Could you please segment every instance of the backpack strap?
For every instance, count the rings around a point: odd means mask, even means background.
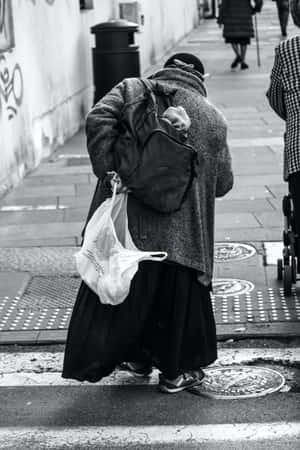
[[[171,101],[170,96],[165,93],[161,92],[155,90],[155,86],[153,86],[153,83],[149,80],[144,78],[140,78],[140,80],[143,85],[145,90],[151,99],[153,103],[155,109],[158,114],[162,113],[166,109],[170,106],[172,106],[172,102]]]

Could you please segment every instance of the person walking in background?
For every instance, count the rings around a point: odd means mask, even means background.
[[[286,37],[287,35],[287,29],[289,14],[289,0],[272,0],[276,2],[276,3],[278,14],[282,37]]]
[[[166,62],[165,67],[148,78],[157,94],[172,96],[172,105],[181,107],[175,115],[173,109],[165,115],[180,128],[180,115],[187,134],[187,142],[192,145],[204,162],[196,166],[197,173],[179,210],[169,214],[162,214],[148,207],[129,193],[127,210],[129,230],[136,246],[142,250],[157,249],[168,252],[168,259],[162,262],[144,261],[139,264],[139,268],[131,283],[129,295],[122,304],[112,306],[103,304],[84,282],[80,286],[70,323],[64,358],[63,377],[96,382],[114,371],[118,366],[134,375],[146,376],[151,373],[153,365],[160,370],[159,389],[168,393],[178,392],[201,383],[204,376],[202,369],[216,360],[217,356],[216,330],[210,295],[212,278],[214,253],[214,211],[215,197],[224,195],[232,188],[233,182],[231,159],[226,140],[227,126],[221,113],[206,100],[207,95],[204,83],[204,68],[200,60],[194,55],[184,53],[174,55]],[[109,171],[119,171],[114,156],[114,147],[121,132],[120,122],[122,112],[127,107],[140,109],[145,99],[143,85],[137,77],[123,80],[96,104],[88,115],[86,124],[87,144],[94,172],[101,181],[98,199],[94,202],[93,211],[112,193],[105,180]],[[183,109],[191,121],[187,122]]]
[[[300,71],[300,34],[280,43],[275,50],[275,59],[271,74],[271,79],[269,88],[266,95],[272,108],[286,123],[286,129],[284,141],[284,178],[289,184],[289,188],[293,201],[295,217],[296,233],[298,236],[298,257],[300,257],[300,179]],[[290,3],[292,17],[296,26],[300,27],[300,0],[291,0]]]
[[[252,37],[254,37],[254,30],[253,26],[252,15],[262,10],[263,0],[254,0],[253,4],[251,0],[222,0],[219,6],[219,13],[217,21],[220,26],[223,25],[223,36],[226,43],[230,43],[235,54],[235,58],[231,65],[232,70],[240,65],[242,70],[247,69],[249,67],[245,60],[247,51],[247,47],[250,43]]]

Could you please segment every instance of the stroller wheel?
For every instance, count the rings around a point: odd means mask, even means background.
[[[286,195],[283,198],[282,204],[282,208],[284,216],[289,217],[291,213],[291,201],[290,196]]]
[[[292,286],[292,267],[290,266],[285,265],[284,267],[283,274],[284,295],[287,296],[291,296]]]
[[[283,260],[281,259],[277,259],[277,279],[278,281],[282,281],[283,277]]]

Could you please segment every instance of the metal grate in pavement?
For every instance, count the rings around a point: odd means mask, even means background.
[[[28,285],[18,305],[19,308],[31,308],[36,309],[41,308],[59,308],[72,307],[75,299],[80,282],[80,278],[76,277],[56,276],[34,276]]]
[[[0,298],[0,331],[50,330],[62,330],[67,328],[79,285],[81,280],[75,277],[59,276],[45,277],[37,276],[32,278],[22,297],[6,298]],[[284,297],[283,289],[271,288],[260,290],[255,288],[251,291],[238,295],[212,295],[212,302],[217,324],[226,325],[249,324],[259,324],[268,323],[272,324],[273,328],[283,322],[288,323],[300,323],[300,296],[294,287],[292,296],[288,298]]]

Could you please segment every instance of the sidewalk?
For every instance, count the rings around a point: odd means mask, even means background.
[[[225,115],[229,128],[229,143],[232,154],[236,185],[229,194],[216,202],[216,257],[213,299],[219,338],[261,336],[300,336],[300,289],[294,289],[292,298],[284,298],[282,287],[276,281],[275,255],[280,253],[283,219],[280,204],[287,188],[282,179],[282,153],[284,124],[271,110],[265,97],[274,56],[274,47],[279,41],[279,26],[274,3],[266,0],[263,12],[258,18],[259,23],[262,66],[257,68],[255,39],[248,51],[249,70],[232,72],[229,67],[234,57],[231,48],[225,44],[215,20],[207,20],[177,45],[175,51],[195,53],[203,60],[208,74],[207,85],[209,98]],[[0,343],[24,342],[29,343],[64,342],[67,327],[79,282],[73,256],[81,239],[80,235],[96,182],[87,156],[84,133],[79,133],[49,159],[45,161],[16,188],[0,201]],[[297,32],[290,19],[289,35]],[[159,66],[153,66],[146,75],[156,70]]]

